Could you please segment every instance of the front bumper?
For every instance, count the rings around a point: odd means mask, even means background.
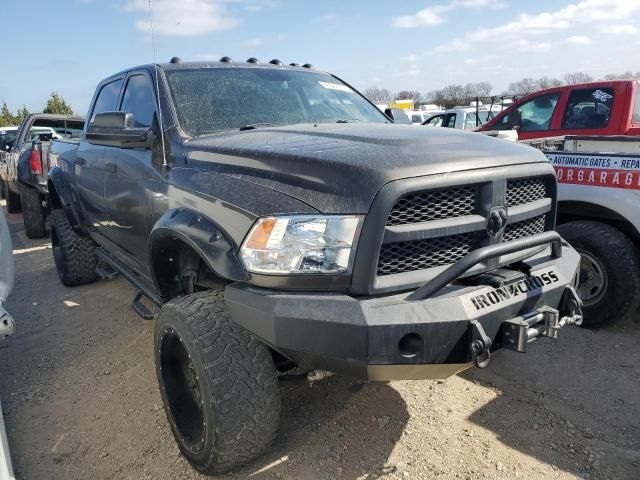
[[[470,285],[470,279],[450,282],[424,299],[415,299],[420,288],[407,297],[407,293],[365,298],[355,298],[345,294],[272,291],[240,284],[230,284],[225,291],[225,301],[233,320],[255,334],[266,343],[303,368],[321,369],[370,380],[445,378],[474,364],[485,365],[491,352],[503,347],[524,351],[527,342],[537,336],[556,336],[557,329],[572,318],[579,321],[579,303],[572,288],[576,282],[580,259],[576,251],[557,237],[554,254],[549,247],[520,263],[519,270],[529,271],[513,283],[496,287],[495,283]],[[551,319],[555,319],[554,324],[541,324]]]
[[[5,309],[0,300],[0,340],[4,339],[14,333],[15,327],[15,323],[12,317]]]

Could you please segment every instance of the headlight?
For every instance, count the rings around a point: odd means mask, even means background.
[[[350,273],[357,240],[360,230],[361,216],[306,216],[267,217],[259,219],[244,241],[240,251],[240,256],[248,271],[255,273],[276,274],[297,273],[301,274],[328,273]]]

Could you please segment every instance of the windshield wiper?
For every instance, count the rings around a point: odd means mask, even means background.
[[[250,130],[262,127],[276,126],[280,126],[278,124],[270,123],[255,123],[251,124],[248,124],[239,128],[240,131]]]
[[[340,124],[345,123],[350,123],[354,122],[357,123],[361,123],[362,121],[362,120],[354,118],[350,119],[340,119],[335,122]]]

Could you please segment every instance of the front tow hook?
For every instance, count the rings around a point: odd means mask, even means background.
[[[484,368],[488,366],[490,362],[490,350],[492,342],[489,336],[485,332],[481,324],[476,320],[471,320],[470,323],[471,335],[470,350],[471,356],[475,364],[479,368]]]

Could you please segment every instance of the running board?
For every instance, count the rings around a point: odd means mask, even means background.
[[[119,276],[119,272],[109,263],[105,261],[100,261],[96,268],[96,274],[103,280],[107,280],[115,278]]]
[[[133,273],[128,270],[119,260],[110,255],[103,248],[99,248],[95,250],[99,260],[115,270],[116,274],[120,274],[136,288],[137,292],[130,305],[133,310],[145,320],[150,320],[155,318],[155,314],[141,302],[142,298],[146,297],[158,307],[162,307],[164,303],[161,297]]]
[[[140,291],[138,291],[135,296],[130,305],[133,310],[142,318],[145,320],[153,320],[157,316],[142,303],[142,299],[145,295]]]

